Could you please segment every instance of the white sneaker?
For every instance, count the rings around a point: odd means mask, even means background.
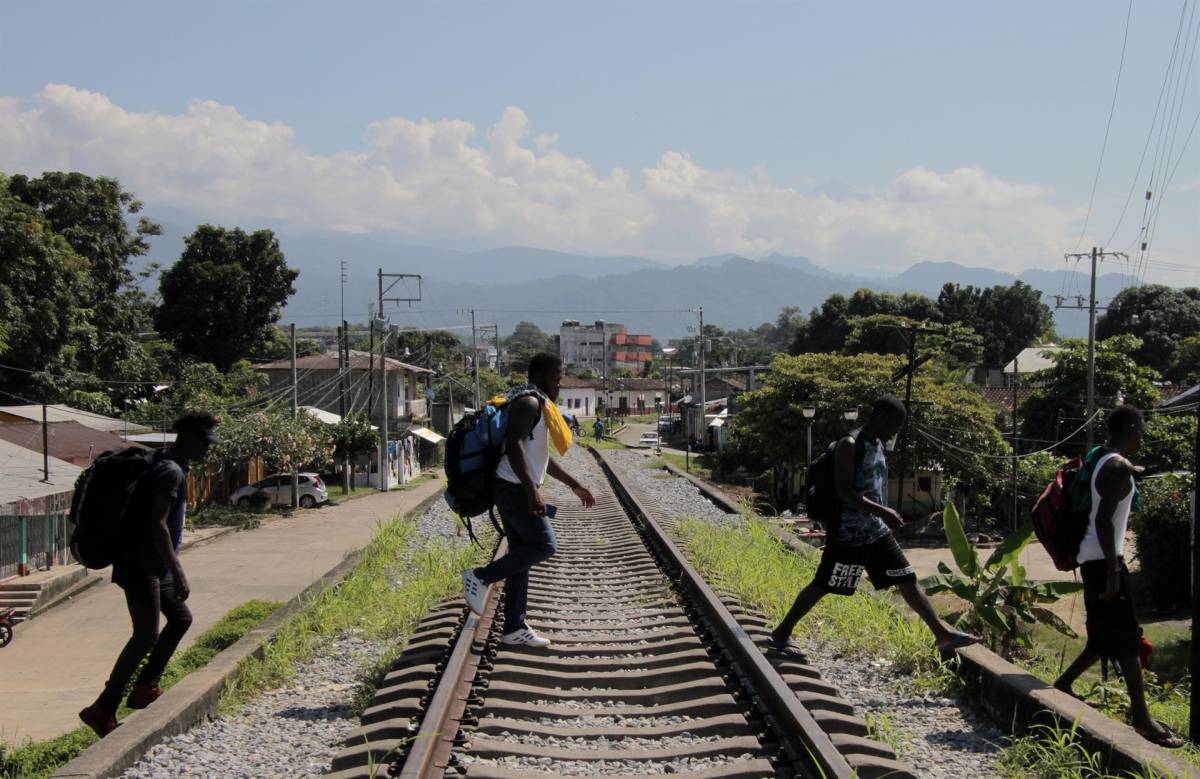
[[[525,645],[538,648],[543,648],[548,646],[552,643],[550,639],[541,636],[534,632],[531,628],[525,627],[502,636],[501,643],[509,645]]]
[[[464,585],[465,598],[471,611],[478,615],[482,616],[486,599],[488,594],[488,586],[482,582],[472,569],[463,572],[461,577]]]

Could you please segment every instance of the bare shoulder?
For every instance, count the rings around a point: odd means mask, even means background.
[[[519,410],[528,413],[536,412],[540,406],[540,402],[537,396],[531,394],[520,396],[514,400],[511,405],[514,411]]]
[[[1124,494],[1130,489],[1131,479],[1135,474],[1136,470],[1134,465],[1124,456],[1117,454],[1106,461],[1097,477],[1097,486],[1100,491]]]

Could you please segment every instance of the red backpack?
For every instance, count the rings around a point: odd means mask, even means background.
[[[1057,469],[1055,477],[1046,487],[1032,509],[1031,518],[1038,539],[1060,571],[1071,571],[1078,567],[1077,557],[1081,543],[1087,531],[1090,519],[1090,509],[1082,510],[1073,504],[1070,494],[1072,484],[1080,474],[1084,464],[1080,458],[1074,458]]]

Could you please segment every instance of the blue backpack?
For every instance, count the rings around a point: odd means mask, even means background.
[[[488,403],[481,409],[465,416],[455,424],[448,437],[444,467],[447,478],[447,486],[444,497],[449,506],[462,520],[474,541],[471,518],[487,513],[498,533],[503,536],[503,531],[496,519],[493,510],[492,479],[503,455],[511,402],[528,394],[537,397],[539,402],[538,419],[546,397],[536,389],[526,387],[515,390],[500,404]]]

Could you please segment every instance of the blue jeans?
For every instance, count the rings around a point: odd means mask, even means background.
[[[557,551],[555,535],[548,517],[536,517],[529,512],[526,492],[522,485],[496,479],[493,483],[493,496],[508,540],[508,550],[504,556],[493,561],[487,566],[475,571],[480,580],[489,585],[500,580],[505,580],[505,610],[504,633],[510,633],[525,627],[528,590],[528,572],[534,566],[550,558]]]

